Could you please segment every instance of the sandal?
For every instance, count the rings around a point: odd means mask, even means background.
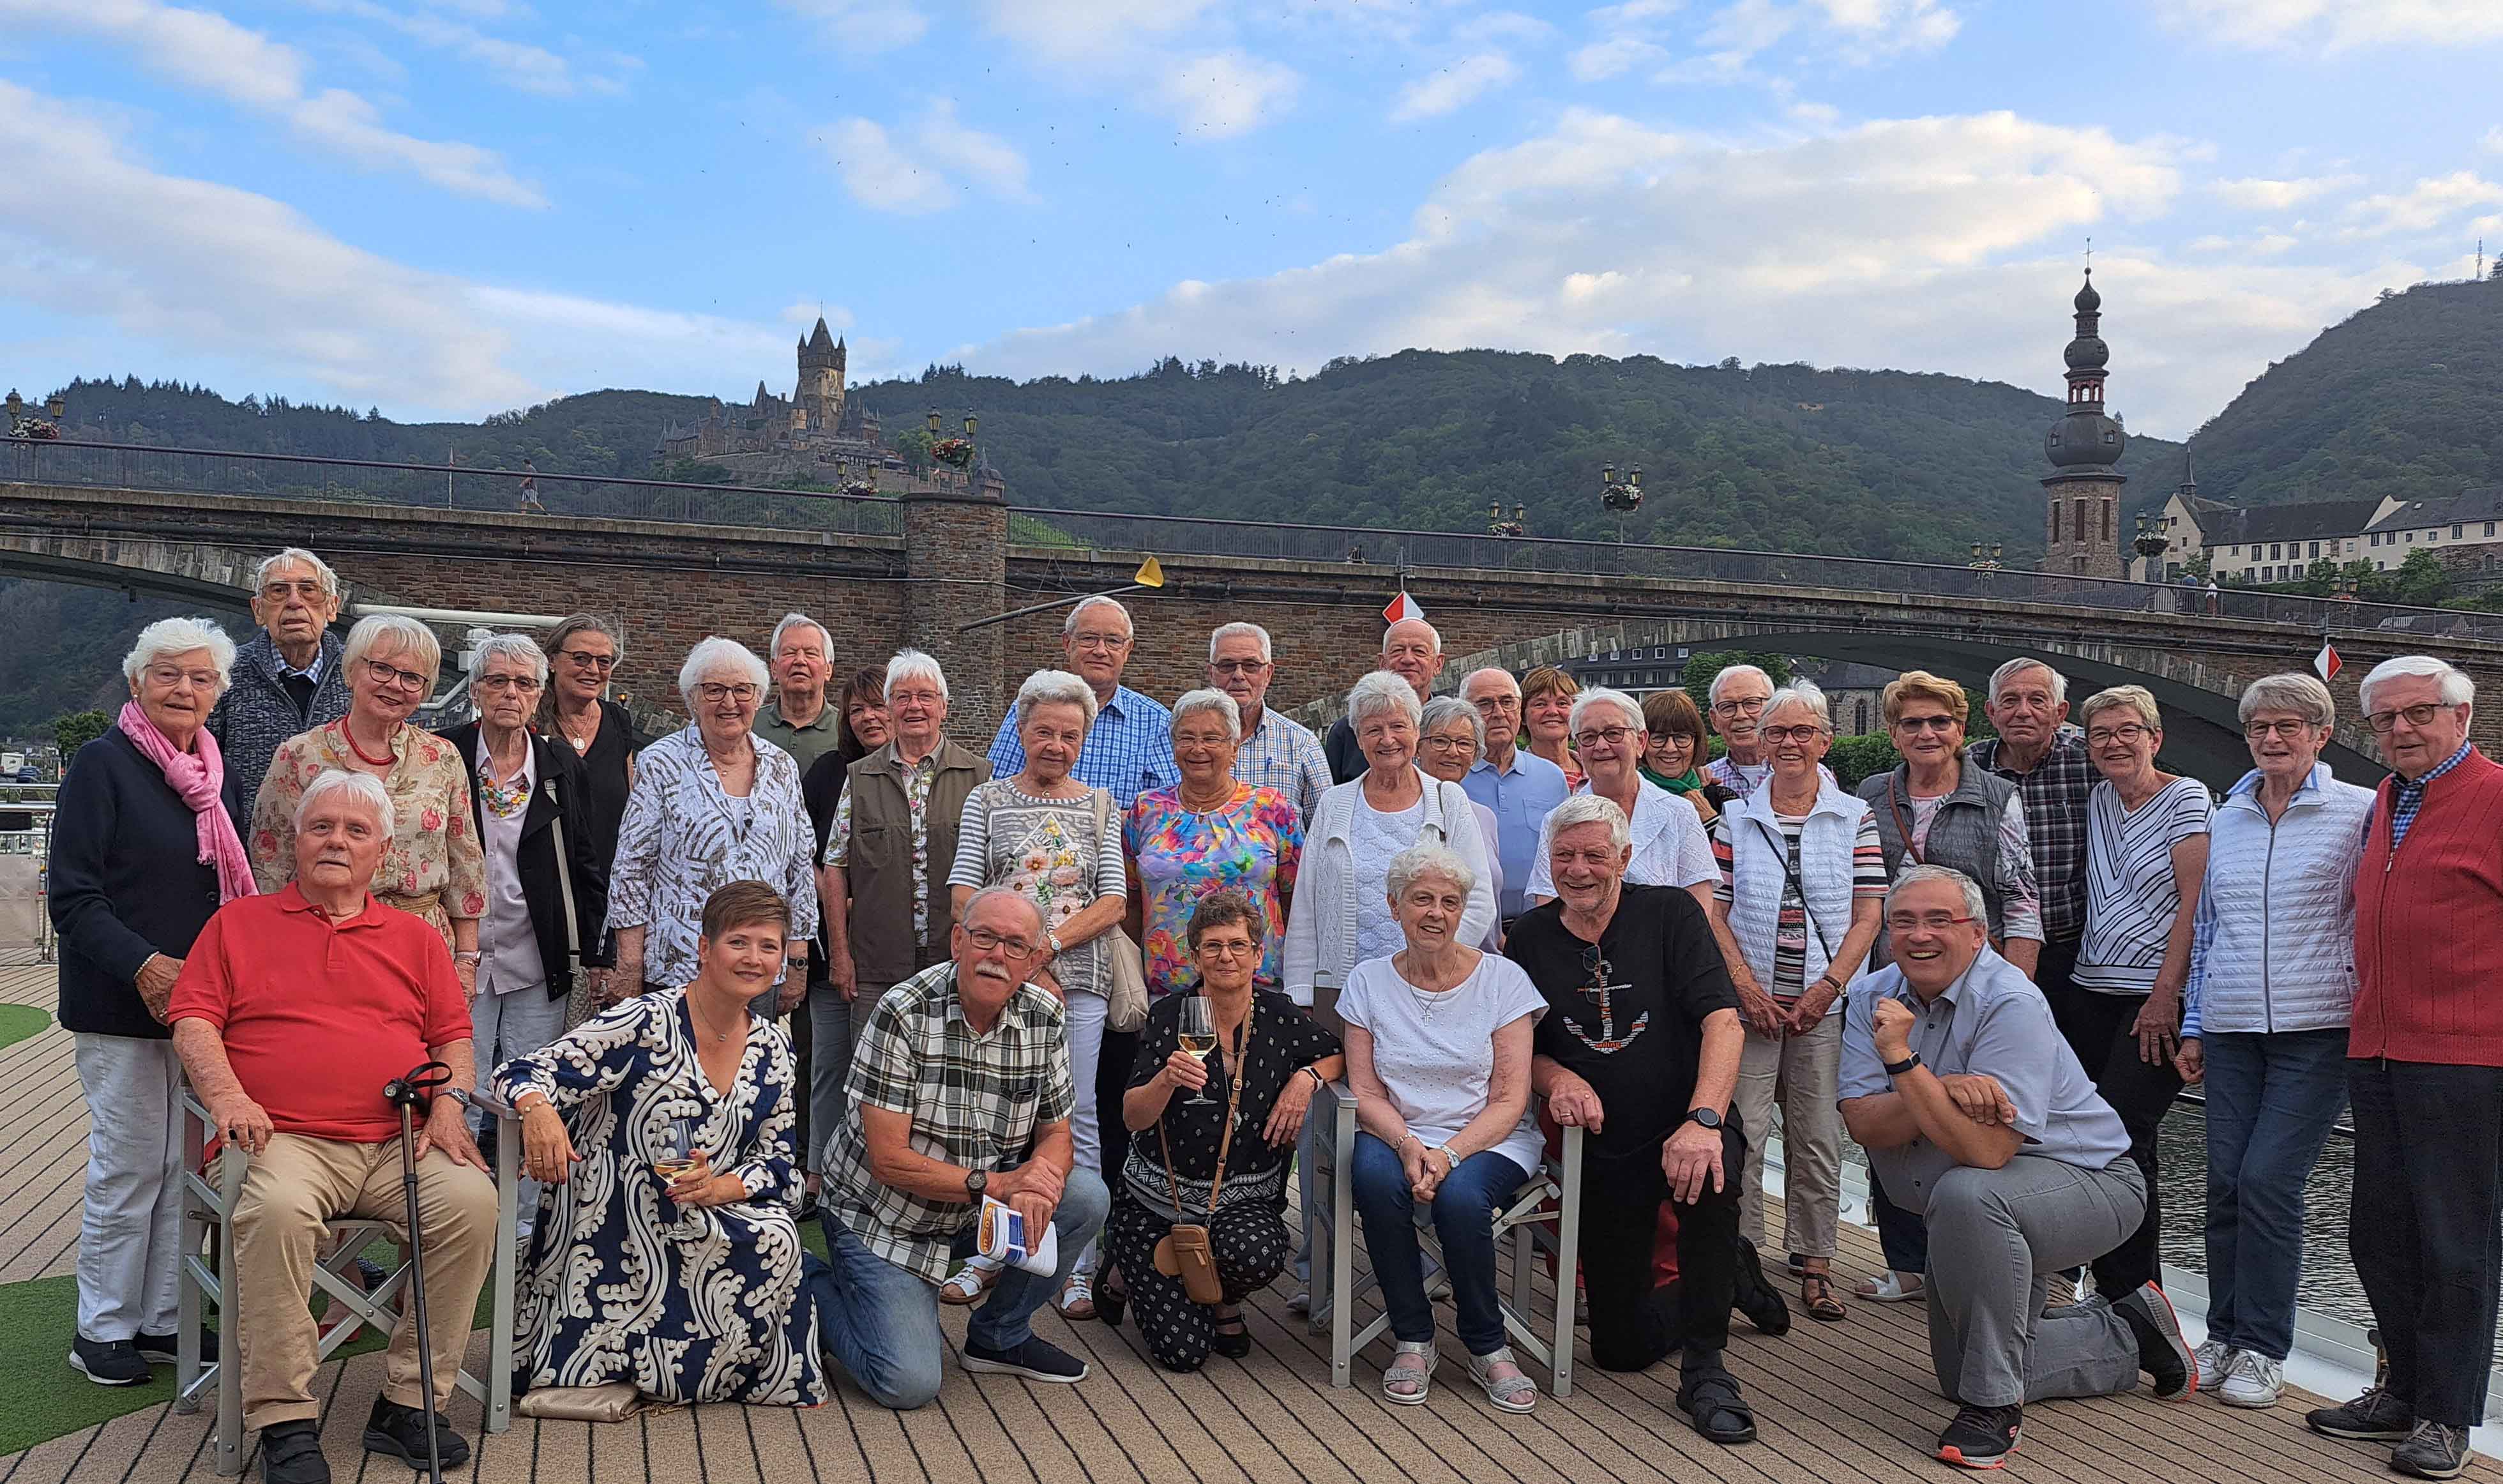
[[[1535,1383],[1522,1371],[1510,1348],[1505,1346],[1482,1356],[1472,1355],[1469,1359],[1470,1374],[1484,1389],[1490,1402],[1499,1409],[1511,1413],[1527,1413],[1533,1409],[1537,1389]],[[1499,1365],[1512,1365],[1512,1375],[1496,1378],[1491,1373]]]
[[[1926,1294],[1925,1281],[1917,1279],[1908,1284],[1903,1283],[1901,1275],[1890,1270],[1876,1280],[1865,1280],[1855,1283],[1853,1290],[1856,1295],[1866,1301],[1889,1303],[1922,1301]]]
[[[1114,1281],[1118,1274],[1117,1268],[1106,1267],[1094,1280],[1093,1305],[1096,1319],[1107,1326],[1117,1328],[1120,1324],[1126,1309],[1127,1295],[1125,1288],[1117,1286]]]
[[[969,1261],[939,1287],[939,1298],[943,1304],[963,1306],[978,1302],[997,1280],[1004,1268]]]
[[[1397,1342],[1391,1363],[1383,1373],[1383,1393],[1388,1400],[1400,1405],[1421,1405],[1427,1399],[1432,1370],[1437,1361],[1433,1341],[1422,1342]],[[1414,1391],[1403,1391],[1398,1388],[1414,1386]]]
[[[1240,1306],[1226,1305],[1217,1307],[1213,1314],[1214,1333],[1211,1349],[1214,1354],[1239,1359],[1248,1358],[1253,1346]]]
[[[1097,1319],[1098,1310],[1093,1294],[1091,1278],[1087,1273],[1078,1272],[1071,1275],[1060,1294],[1057,1302],[1058,1311],[1066,1321],[1082,1322]]]
[[[1754,1416],[1742,1399],[1737,1381],[1724,1369],[1715,1367],[1685,1372],[1677,1398],[1677,1406],[1688,1415],[1697,1432],[1716,1444],[1730,1445],[1753,1440],[1757,1436]]]
[[[1802,1302],[1810,1317],[1821,1322],[1842,1322],[1848,1318],[1847,1310],[1834,1294],[1834,1288],[1830,1272],[1808,1272],[1801,1275],[1801,1291]]]

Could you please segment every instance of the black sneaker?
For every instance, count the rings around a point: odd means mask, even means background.
[[[318,1423],[308,1419],[271,1425],[260,1432],[261,1473],[265,1484],[330,1484],[331,1475],[320,1446]]]
[[[1743,1314],[1760,1333],[1776,1336],[1788,1333],[1793,1319],[1782,1294],[1766,1281],[1756,1247],[1740,1236],[1733,1291],[1733,1307]]]
[[[1087,1364],[1043,1339],[1031,1335],[1017,1346],[1003,1350],[982,1346],[969,1339],[959,1357],[964,1369],[970,1372],[1009,1374],[1039,1382],[1073,1385],[1088,1376]]]
[[[132,1340],[95,1341],[75,1335],[68,1359],[69,1364],[98,1385],[117,1387],[145,1384],[153,1379],[153,1371]]]
[[[429,1466],[425,1412],[377,1397],[361,1439],[367,1452],[396,1457],[421,1471]],[[435,1420],[436,1455],[446,1470],[468,1462],[470,1446],[454,1431],[448,1419],[437,1413]]]
[[[143,1333],[137,1336],[134,1343],[141,1357],[153,1363],[170,1364],[179,1363],[178,1333],[153,1334]],[[202,1362],[216,1362],[220,1359],[219,1338],[216,1330],[203,1326],[200,1332]]]
[[[2187,1398],[2197,1390],[2197,1368],[2191,1348],[2184,1337],[2168,1297],[2151,1282],[2114,1302],[2111,1306],[2128,1324],[2138,1341],[2142,1367],[2151,1378],[2154,1395],[2161,1399]]]
[[[1945,1462],[1972,1469],[1996,1469],[2002,1467],[2009,1455],[2017,1451],[2021,1436],[2022,1407],[2014,1404],[2002,1406],[1964,1406],[1937,1440],[1937,1457]]]
[[[2315,1432],[2344,1439],[2397,1442],[2411,1437],[2417,1425],[2412,1406],[2384,1388],[2374,1385],[2353,1399],[2339,1406],[2314,1409],[2307,1414],[2306,1423]]]
[[[2393,1449],[2389,1466],[2394,1471],[2425,1479],[2448,1480],[2465,1471],[2470,1454],[2468,1431],[2428,1420],[2418,1422],[2410,1434]]]

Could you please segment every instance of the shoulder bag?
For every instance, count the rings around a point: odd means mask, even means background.
[[[1149,1006],[1141,950],[1122,926],[1116,924],[1102,935],[1107,1009],[1106,1025],[1109,1030],[1124,1033],[1137,1031],[1145,1022]],[[1101,788],[1092,790],[1098,849],[1110,825],[1111,794]]]
[[[1152,1255],[1157,1271],[1180,1280],[1186,1295],[1195,1303],[1216,1305],[1224,1301],[1223,1286],[1215,1264],[1207,1224],[1177,1224],[1157,1242]],[[1243,1039],[1236,1051],[1235,1066],[1209,1203],[1210,1221],[1216,1213],[1225,1172],[1225,1161],[1239,1112],[1243,1075],[1248,1066],[1252,1018],[1247,1014]],[[1178,1198],[1180,1188],[1171,1157],[1169,1139],[1161,1117],[1158,1122],[1159,1140],[1168,1173],[1168,1192]]]

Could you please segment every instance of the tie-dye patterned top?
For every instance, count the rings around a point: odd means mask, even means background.
[[[1200,813],[1183,808],[1176,787],[1142,792],[1127,813],[1125,837],[1142,912],[1144,970],[1151,996],[1189,991],[1197,985],[1198,970],[1188,950],[1186,934],[1191,911],[1205,892],[1228,884],[1245,890],[1261,909],[1265,923],[1261,960],[1254,983],[1266,988],[1280,988],[1286,921],[1303,844],[1302,822],[1291,802],[1276,788],[1238,783],[1232,798],[1221,807]]]

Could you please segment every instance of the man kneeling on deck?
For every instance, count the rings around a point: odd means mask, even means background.
[[[2049,1275],[2091,1261],[2119,1244],[2141,1222],[2147,1197],[2120,1118],[2101,1097],[2057,1029],[2046,1001],[2023,973],[1987,947],[1983,897],[1972,880],[1942,866],[1916,866],[1904,872],[1888,895],[1885,919],[1894,961],[1850,991],[1838,1091],[1843,1119],[1894,1203],[1924,1218],[1929,1236],[1928,1311],[1934,1364],[1940,1388],[1961,1409],[1938,1440],[1937,1457],[1968,1467],[1996,1468],[2017,1448],[2025,1401],[2121,1394],[2145,1370],[2159,1398],[2187,1397],[2197,1376],[2170,1302],[2151,1283],[2110,1304],[2094,1302],[2044,1311]]]

